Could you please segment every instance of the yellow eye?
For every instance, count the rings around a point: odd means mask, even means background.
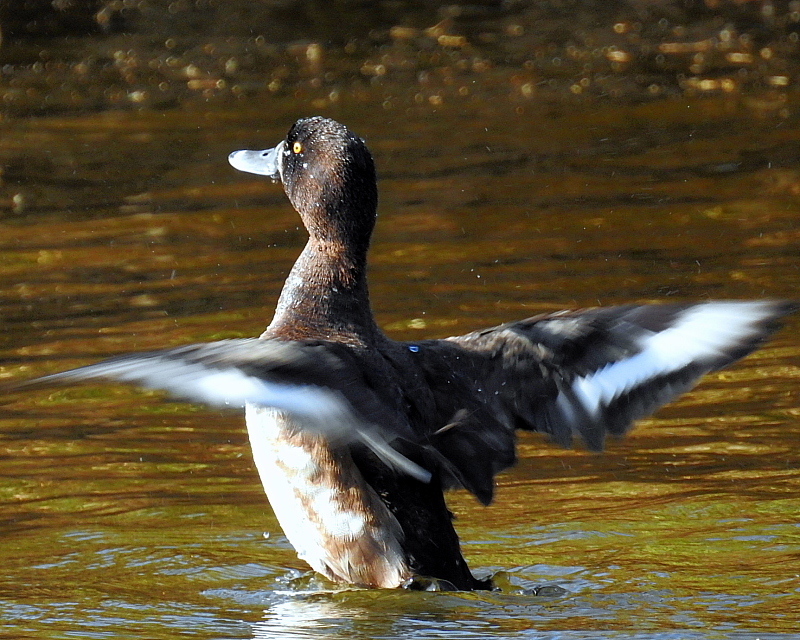
[[[292,149],[295,154],[299,154],[302,153],[303,149],[303,145],[299,142],[294,142]]]

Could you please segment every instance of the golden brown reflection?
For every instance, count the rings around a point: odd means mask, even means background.
[[[0,417],[0,524],[5,535],[0,586],[9,618],[20,634],[110,626],[123,634],[147,621],[154,637],[174,637],[175,628],[219,638],[218,618],[231,638],[284,631],[323,638],[341,625],[366,637],[405,637],[435,628],[444,637],[491,637],[537,631],[623,631],[631,637],[672,628],[707,634],[760,630],[791,635],[797,627],[796,596],[800,572],[798,406],[800,355],[796,317],[770,346],[737,367],[719,374],[600,455],[554,448],[534,433],[520,437],[520,465],[501,479],[497,503],[485,511],[460,492],[451,496],[468,557],[475,569],[501,573],[502,595],[323,593],[302,601],[288,571],[304,569],[278,531],[253,470],[240,417],[162,401],[157,394],[111,386],[39,390],[6,396]],[[381,114],[334,112],[370,141],[382,178],[381,216],[372,256],[372,296],[380,321],[394,336],[408,339],[455,334],[549,309],[638,300],[795,297],[800,289],[800,240],[793,164],[799,129],[796,117],[754,122],[733,103],[674,102],[567,114],[466,111],[397,115],[388,127]],[[3,380],[23,379],[126,351],[258,334],[269,319],[277,292],[305,237],[277,185],[233,174],[225,163],[226,153],[246,140],[267,145],[277,141],[291,118],[265,122],[263,112],[207,110],[1,123],[0,156],[18,160],[28,204],[21,210],[4,212],[0,245],[0,309],[3,319]],[[563,598],[522,595],[521,589],[556,584],[569,591]],[[48,167],[25,159],[40,157],[42,144],[51,151]],[[305,618],[320,622],[315,629],[301,628]]]

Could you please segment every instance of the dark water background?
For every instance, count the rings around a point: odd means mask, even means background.
[[[0,377],[18,381],[120,353],[259,333],[270,318],[279,289],[306,236],[278,185],[232,171],[225,158],[233,148],[274,145],[298,116],[320,113],[339,119],[368,140],[380,171],[380,221],[371,256],[372,299],[380,325],[398,339],[444,336],[560,308],[639,301],[671,301],[716,298],[799,298],[800,283],[800,110],[793,91],[666,91],[651,99],[584,99],[569,89],[541,100],[497,89],[514,75],[508,70],[497,83],[472,78],[467,94],[426,89],[401,78],[322,99],[297,87],[225,99],[210,95],[164,105],[45,108],[46,93],[8,110],[0,124],[0,318]],[[262,493],[240,416],[164,401],[158,394],[116,386],[63,388],[4,394],[0,427],[0,638],[315,638],[770,639],[794,638],[800,625],[800,412],[800,321],[795,318],[764,350],[707,381],[599,455],[553,447],[534,433],[521,437],[519,466],[501,477],[495,505],[485,509],[459,491],[449,496],[470,565],[481,575],[497,572],[502,593],[456,594],[339,590],[308,575],[283,537]],[[544,585],[565,588],[566,595],[532,595],[522,591]],[[44,44],[22,40],[0,49],[0,56]],[[99,48],[121,35],[94,36]]]

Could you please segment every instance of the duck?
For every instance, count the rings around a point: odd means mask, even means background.
[[[37,383],[70,383],[106,379],[160,389],[192,402],[243,410],[255,466],[281,528],[300,558],[318,573],[340,585],[371,588],[491,589],[491,579],[474,577],[464,557],[444,495],[449,489],[464,488],[485,506],[493,501],[496,475],[516,463],[516,431],[539,431],[563,447],[580,438],[589,450],[600,451],[609,436],[623,436],[636,421],[693,387],[705,374],[725,367],[759,347],[799,305],[788,301],[768,300],[623,305],[546,313],[453,337],[408,342],[392,340],[379,327],[372,312],[367,281],[367,255],[379,207],[375,162],[364,140],[334,120],[319,116],[299,119],[277,146],[264,150],[238,150],[228,156],[234,169],[278,181],[306,228],[309,238],[285,281],[272,321],[260,337],[226,340],[126,355],[37,379]]]

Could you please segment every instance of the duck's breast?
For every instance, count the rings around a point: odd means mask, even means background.
[[[283,412],[249,404],[246,409],[246,422],[255,463],[269,501],[285,534],[298,553],[311,567],[334,581],[374,587],[397,587],[411,576],[401,544],[403,535],[400,525],[371,487],[367,484],[344,446],[334,447],[321,436],[306,433]]]

